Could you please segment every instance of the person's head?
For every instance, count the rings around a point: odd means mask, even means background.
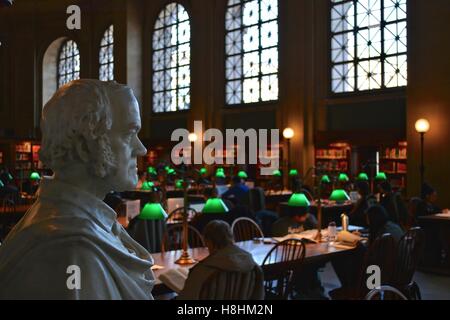
[[[363,197],[367,196],[370,192],[370,190],[369,183],[366,181],[358,181],[356,184],[356,188],[359,194]]]
[[[229,245],[234,243],[232,230],[227,222],[220,220],[213,220],[206,225],[203,232],[203,236],[205,241],[205,243],[209,250],[210,254],[216,251],[224,248]]]
[[[383,228],[386,223],[388,222],[389,218],[388,214],[384,207],[380,205],[373,205],[367,209],[366,214],[367,222],[369,226],[369,234],[370,232],[369,238],[371,241],[378,236],[379,231]]]
[[[392,192],[392,188],[391,184],[387,181],[383,181],[378,184],[378,185],[380,192],[380,193],[387,194]]]
[[[233,176],[232,181],[233,185],[238,185],[242,183],[243,183],[243,179],[238,176]]]
[[[421,188],[421,198],[426,201],[430,203],[433,203],[437,201],[437,193],[435,189],[433,187],[426,183],[423,183],[422,187]]]
[[[295,207],[291,208],[289,216],[297,223],[300,224],[304,224],[307,219],[308,215],[308,208],[302,207]]]
[[[42,135],[42,145],[39,153],[41,161],[55,172],[55,176],[68,176],[75,180],[78,174],[84,174],[83,178],[87,177],[103,191],[122,191],[133,189],[137,183],[137,156],[146,155],[146,149],[142,144],[137,135],[141,127],[140,113],[138,103],[131,89],[113,81],[105,82],[98,80],[85,79],[73,81],[61,87],[43,108],[41,123]]]

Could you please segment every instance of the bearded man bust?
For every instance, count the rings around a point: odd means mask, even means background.
[[[141,122],[138,103],[131,89],[115,82],[104,82],[97,80],[84,79],[74,81],[60,88],[43,108],[41,124],[42,143],[39,155],[42,162],[55,173],[53,177],[43,177],[36,201],[10,233],[0,248],[0,299],[152,299],[151,291],[154,284],[154,276],[151,270],[153,262],[149,253],[129,236],[116,219],[116,212],[102,201],[108,192],[134,189],[137,183],[137,157],[146,154],[146,149],[138,138]]]

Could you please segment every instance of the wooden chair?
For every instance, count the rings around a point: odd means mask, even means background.
[[[5,213],[15,213],[16,211],[16,203],[14,194],[12,194],[10,193],[3,196],[1,200],[2,212]]]
[[[394,265],[396,254],[396,246],[394,238],[389,234],[383,234],[374,241],[369,247],[364,257],[364,260],[357,276],[357,283],[355,287],[351,288],[342,287],[333,290],[329,292],[330,297],[334,300],[361,299],[365,297],[369,290],[367,287],[367,279],[369,275],[367,273],[367,268],[372,265],[375,265],[379,267],[381,272],[381,285],[390,285],[393,277]]]
[[[291,296],[293,287],[292,281],[294,271],[296,271],[300,268],[305,257],[306,250],[304,242],[298,239],[288,239],[276,244],[268,253],[263,261],[262,266],[264,271],[265,283],[264,282],[266,299],[273,300],[286,300]],[[276,266],[272,265],[277,262]]]
[[[366,295],[365,300],[408,300],[406,296],[401,292],[395,288],[390,286],[381,286],[380,288],[376,288],[372,290]]]
[[[413,227],[403,236],[398,245],[396,264],[392,281],[392,285],[404,293],[409,299],[416,300],[421,300],[421,295],[419,287],[413,280],[413,277],[423,250],[424,244],[424,234],[420,227]]]
[[[231,228],[233,233],[234,239],[237,242],[252,240],[255,238],[264,238],[264,234],[258,225],[251,218],[242,217],[235,220],[232,224]]]
[[[183,228],[181,224],[169,226],[163,236],[161,247],[161,252],[163,252],[182,249],[183,234],[182,233]],[[194,227],[188,224],[188,245],[190,248],[205,247],[205,244],[202,236],[198,230]]]
[[[203,285],[199,294],[199,300],[246,300],[255,299],[254,294],[258,273],[261,272],[259,268],[255,268],[251,271],[246,273],[217,271],[211,275]]]
[[[174,210],[170,213],[169,214],[166,220],[168,224],[173,223],[182,223],[183,215],[184,211],[184,207],[181,207]],[[192,220],[194,216],[198,215],[198,213],[195,209],[191,208],[188,208],[187,211],[188,217],[188,221],[190,221]]]

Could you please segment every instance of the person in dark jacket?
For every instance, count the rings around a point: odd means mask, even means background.
[[[379,205],[374,205],[367,210],[367,219],[369,227],[369,243],[373,243],[373,241],[385,233],[389,233],[393,237],[396,242],[398,242],[404,234],[404,232],[399,225],[390,220],[387,212],[383,206]]]
[[[225,199],[231,200],[235,205],[239,204],[244,203],[245,199],[249,192],[249,188],[245,185],[243,179],[237,176],[235,176],[232,180],[233,185],[222,195],[222,198]]]
[[[436,205],[438,197],[436,190],[433,187],[426,183],[423,183],[421,190],[421,197],[422,201],[419,202],[417,206],[416,213],[417,217],[435,214],[442,212],[441,208]]]
[[[290,233],[299,233],[308,230],[313,229],[317,227],[317,220],[314,215],[310,214],[307,208],[299,207],[290,208],[286,215],[280,218],[272,224],[272,236],[277,237],[282,237]]]
[[[378,185],[381,192],[380,204],[386,209],[390,221],[391,221],[399,225],[406,225],[408,218],[408,211],[406,206],[401,196],[398,192],[394,192],[390,183],[386,181],[384,181]]]
[[[357,190],[360,196],[360,198],[356,203],[352,210],[349,214],[350,224],[358,226],[367,227],[366,210],[373,205],[375,205],[377,201],[373,194],[370,193],[370,189],[369,185],[367,181],[357,181],[356,186]]]
[[[245,296],[246,290],[241,290],[243,295],[237,298],[240,300],[260,300],[264,299],[264,292],[263,273],[261,268],[254,260],[251,254],[243,250],[234,244],[232,231],[230,227],[226,222],[217,220],[211,222],[205,227],[204,234],[204,239],[209,251],[210,255],[191,268],[183,289],[180,293],[177,299],[182,300],[199,300],[202,288],[215,272],[237,272],[245,274],[249,277],[252,271],[256,273],[254,281],[250,281],[247,285],[251,286],[250,291],[252,292],[250,296]],[[245,276],[241,279],[243,285],[247,280]]]

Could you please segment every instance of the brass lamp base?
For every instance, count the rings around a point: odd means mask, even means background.
[[[196,260],[192,259],[187,251],[183,251],[183,252],[180,258],[175,261],[176,264],[183,265],[188,265],[195,264],[196,262]]]

